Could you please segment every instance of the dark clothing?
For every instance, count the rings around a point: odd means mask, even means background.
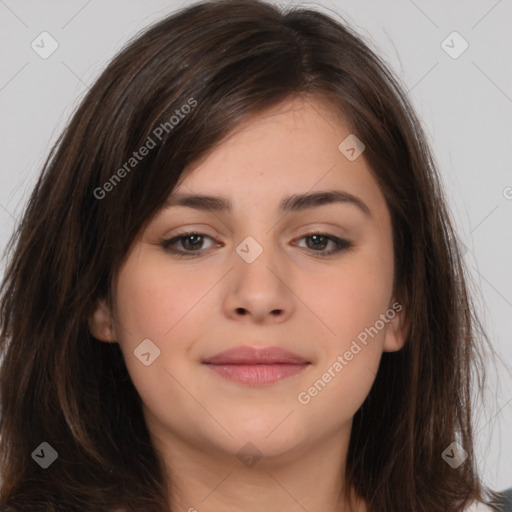
[[[512,488],[505,490],[500,492],[500,497],[499,501],[495,504],[497,511],[502,512],[512,512]]]

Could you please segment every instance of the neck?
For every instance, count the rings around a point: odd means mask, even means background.
[[[300,512],[308,511],[327,512],[367,512],[364,503],[352,490],[350,504],[346,503],[343,496],[344,484],[344,470],[350,432],[350,426],[345,431],[337,432],[317,441],[314,445],[296,446],[285,452],[266,455],[253,445],[237,444],[246,447],[229,452],[214,446],[204,445],[200,447],[168,432],[153,433],[153,443],[158,453],[163,459],[167,469],[171,501],[171,509],[190,512],[226,512],[243,510],[247,512],[275,511]]]

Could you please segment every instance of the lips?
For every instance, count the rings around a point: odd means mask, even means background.
[[[296,354],[277,347],[257,348],[245,346],[230,349],[203,360],[203,363],[222,377],[228,380],[255,386],[269,384],[302,372],[311,363],[302,357]]]
[[[253,365],[260,364],[304,364],[309,362],[307,360],[296,354],[280,348],[279,347],[257,348],[246,346],[238,347],[224,351],[204,360],[203,363],[208,364],[216,364],[220,365],[225,364]]]

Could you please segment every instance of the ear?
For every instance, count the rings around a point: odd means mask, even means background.
[[[391,352],[398,351],[403,348],[408,332],[406,312],[405,308],[399,302],[395,301],[385,314],[388,320],[385,331],[383,347],[383,352]]]
[[[96,309],[89,318],[88,322],[90,331],[93,337],[104,342],[116,342],[116,335],[110,313],[103,298],[102,300],[98,301]]]

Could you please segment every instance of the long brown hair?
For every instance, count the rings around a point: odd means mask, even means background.
[[[398,352],[384,353],[373,388],[354,418],[346,468],[347,490],[351,485],[366,501],[371,511],[458,512],[473,499],[488,500],[497,496],[483,485],[477,473],[471,419],[472,370],[477,370],[479,389],[483,388],[483,345],[489,343],[467,292],[467,276],[432,153],[404,90],[385,64],[348,25],[319,12],[298,7],[283,11],[260,0],[222,0],[192,4],[147,29],[116,56],[86,95],[48,157],[19,224],[8,245],[8,264],[1,290],[0,448],[1,480],[0,505],[26,510],[96,511],[113,509],[167,511],[171,500],[164,469],[153,448],[142,416],[140,398],[130,379],[118,345],[100,342],[91,336],[87,322],[99,299],[104,297],[113,311],[116,275],[133,240],[161,208],[186,167],[211,151],[242,121],[293,96],[324,99],[349,122],[351,130],[366,145],[364,156],[381,188],[391,212],[395,252],[395,296],[407,312],[409,330],[405,346]],[[456,440],[469,456],[457,469],[446,463],[441,453]],[[45,469],[36,464],[33,453],[45,441],[58,453],[58,459]],[[148,154],[135,159],[134,152],[145,145]]]

